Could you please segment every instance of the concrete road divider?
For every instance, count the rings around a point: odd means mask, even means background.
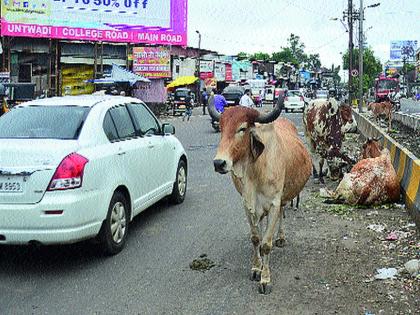
[[[366,137],[381,138],[381,142],[384,148],[388,148],[390,152],[393,165],[401,185],[402,193],[406,206],[417,225],[417,227],[420,231],[420,159],[390,137],[375,124],[370,121],[365,117],[354,111],[354,116],[357,122],[359,132]]]

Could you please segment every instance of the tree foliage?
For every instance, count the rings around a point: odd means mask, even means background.
[[[382,65],[379,59],[375,57],[373,51],[369,48],[363,50],[363,90],[366,92],[369,88],[374,86],[374,82],[376,77],[382,72]],[[353,49],[353,69],[359,69],[359,49]],[[347,50],[343,57],[343,69],[348,70],[349,68],[349,51]],[[359,79],[357,76],[353,81],[353,90],[357,89],[359,83]]]

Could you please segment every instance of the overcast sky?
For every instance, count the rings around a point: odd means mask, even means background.
[[[211,0],[207,1],[199,0],[188,0],[188,26],[189,46],[198,47],[198,35],[194,30],[199,30],[202,35],[202,48],[214,50],[224,54],[236,54],[241,51],[252,53],[260,51],[270,53],[279,50],[281,46],[286,46],[290,32],[300,36],[306,47],[305,52],[310,53],[320,53],[322,65],[330,67],[333,62],[335,65],[342,64],[340,52],[344,52],[348,45],[348,34],[339,20],[333,22],[331,18],[343,18],[343,10],[347,9],[347,0]],[[366,9],[364,27],[368,45],[372,47],[376,55],[384,62],[389,59],[389,46],[391,40],[420,40],[420,0],[364,0],[364,6],[380,2],[380,7]],[[360,0],[353,0],[354,4],[359,8]]]

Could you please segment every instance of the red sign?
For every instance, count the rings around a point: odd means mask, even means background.
[[[200,75],[200,79],[204,79],[203,80],[210,78],[213,78],[213,72],[201,72]]]
[[[225,81],[232,81],[233,78],[232,73],[232,65],[227,63],[225,65]]]

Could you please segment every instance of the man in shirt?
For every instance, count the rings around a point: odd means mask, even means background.
[[[223,114],[224,110],[224,107],[227,106],[227,102],[223,95],[219,94],[221,93],[217,91],[214,91],[214,103],[216,110]]]
[[[254,104],[250,96],[250,92],[248,91],[247,90],[243,96],[242,96],[240,100],[239,105],[247,107],[252,107]]]

